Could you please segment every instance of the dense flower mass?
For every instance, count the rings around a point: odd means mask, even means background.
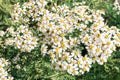
[[[8,61],[3,58],[0,58],[0,80],[13,80],[13,77],[10,76],[7,71],[6,68],[8,65],[9,64]]]
[[[5,34],[1,34],[2,36],[5,35],[3,36],[7,38],[4,40],[4,45],[6,46],[11,45],[16,46],[14,47],[20,49],[20,51],[25,52],[29,52],[35,48],[36,47],[37,47],[38,42],[38,38],[33,35],[32,30],[31,32],[28,28],[28,26],[26,26],[20,25],[15,32],[15,28],[11,27],[9,29],[8,27],[6,31],[2,31],[0,32]]]
[[[36,47],[38,43],[36,42],[38,41],[37,37],[34,37],[32,32],[26,27],[28,26],[25,26],[21,25],[17,30],[15,36],[14,35],[15,39],[14,37],[14,43],[16,47],[17,48],[24,52],[29,52]]]
[[[60,6],[56,4],[53,5],[51,9],[47,9],[47,3],[45,0],[41,0],[37,1],[32,0],[29,2],[27,2],[20,6],[19,3],[15,5],[14,14],[12,14],[12,20],[15,22],[24,24],[17,29],[17,34],[14,35],[15,40],[14,42],[16,47],[22,51],[26,51],[29,52],[36,47],[38,39],[35,37],[33,37],[33,34],[27,28],[32,27],[36,29],[41,33],[40,36],[42,44],[40,49],[42,54],[45,55],[49,55],[51,58],[51,63],[54,69],[58,70],[62,70],[66,71],[70,74],[74,75],[83,74],[89,71],[91,67],[92,63],[99,62],[97,63],[101,65],[107,62],[108,57],[111,56],[111,53],[116,50],[116,47],[120,47],[120,31],[117,27],[113,26],[111,28],[105,23],[104,22],[104,18],[101,16],[105,14],[106,13],[102,10],[95,10],[91,9],[87,6],[86,6],[81,3],[75,3],[72,8],[70,8],[66,5],[65,4]]]

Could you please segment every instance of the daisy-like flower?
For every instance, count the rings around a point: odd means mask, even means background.
[[[74,58],[80,58],[81,56],[81,51],[79,50],[73,50],[71,54]]]
[[[102,56],[97,60],[98,64],[103,65],[103,63],[107,62],[107,57],[106,56]]]
[[[53,50],[56,54],[58,54],[62,52],[62,48],[58,47],[54,47]]]
[[[43,44],[41,47],[41,53],[45,55],[47,52],[47,46]]]
[[[3,37],[5,33],[4,31],[0,31],[0,36]]]

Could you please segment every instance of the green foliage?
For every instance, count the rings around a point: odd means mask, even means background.
[[[120,59],[120,55],[119,51],[114,53],[113,52],[113,57],[109,59],[107,63],[105,63],[103,67],[103,64],[102,66],[95,64],[94,64],[92,69],[91,69],[89,73],[87,73],[84,75],[80,76],[76,76],[76,80],[119,80],[120,79],[119,74],[120,76],[120,72],[119,68],[120,70],[119,64],[120,66],[120,61],[119,57]]]
[[[90,7],[96,9],[101,9],[105,10],[105,17],[104,15],[105,20],[108,24],[109,26],[113,26],[113,25],[118,27],[119,29],[120,27],[120,21],[119,23],[120,19],[120,15],[118,15],[116,9],[115,11],[113,7],[115,6],[113,4],[115,0],[91,0],[93,1],[89,0],[90,1],[86,0],[88,5],[92,6]],[[79,1],[80,0],[78,0],[78,1]]]
[[[35,50],[34,50],[30,53],[21,53],[19,50],[15,49],[11,46],[9,46],[5,48],[0,45],[0,57],[3,57],[7,59],[11,62],[11,74],[15,79],[16,80],[53,80],[120,80],[120,49],[113,53],[113,55],[104,66],[102,64],[102,66],[95,64],[93,66],[89,73],[87,73],[83,75],[76,76],[72,76],[66,73],[61,71],[61,72],[53,70],[51,68],[50,62],[48,62],[49,56],[47,56],[43,57],[40,53],[39,45]],[[110,26],[113,25],[118,26],[116,27],[120,28],[120,15],[116,14],[116,12],[117,11],[113,10],[113,1],[115,0],[84,0],[88,2],[86,4],[95,9],[104,9],[106,13],[105,17],[104,15],[105,20]],[[4,30],[8,27],[11,26],[15,26],[9,18],[11,17],[10,15],[13,11],[13,5],[18,2],[22,3],[21,4],[29,0],[1,0],[0,3],[0,30]],[[73,2],[77,1],[83,1],[81,0],[54,0],[52,1],[58,3],[56,4],[61,4],[65,3],[70,6],[71,6]]]

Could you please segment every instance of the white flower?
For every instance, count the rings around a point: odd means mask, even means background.
[[[0,31],[0,37],[2,37],[6,34],[5,33],[4,31]]]
[[[16,65],[16,68],[19,69],[21,68],[20,65]]]
[[[43,44],[41,47],[41,52],[44,56],[47,52],[47,46]]]
[[[82,58],[83,57],[79,58],[76,60],[76,63],[81,69],[83,65],[84,64]]]
[[[13,38],[10,38],[6,39],[4,43],[6,46],[9,45],[13,45],[14,41]]]
[[[107,57],[106,56],[102,56],[98,59],[97,60],[98,64],[103,65],[106,61],[107,63]]]
[[[75,58],[80,58],[81,57],[81,53],[80,50],[72,50],[74,51],[70,54]]]
[[[8,27],[6,31],[9,33],[13,36],[15,35],[15,32],[13,27],[10,27],[9,29]]]
[[[78,70],[79,69],[75,67],[74,69],[73,67],[71,74],[74,75],[78,75],[79,74]]]
[[[54,47],[53,51],[57,54],[58,54],[62,52],[62,48],[58,47]]]
[[[84,73],[89,71],[91,69],[88,67],[84,67],[79,71],[81,74],[85,74]]]
[[[69,62],[72,57],[72,54],[71,56],[69,52],[63,52],[62,55],[64,56],[61,56],[65,59],[63,60],[67,60]]]
[[[59,62],[58,60],[56,68],[58,70],[64,70],[65,69],[63,64],[60,60]]]

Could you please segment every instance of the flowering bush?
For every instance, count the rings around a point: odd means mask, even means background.
[[[44,0],[32,0],[29,2],[25,2],[22,6],[18,3],[15,5],[14,12],[11,19],[12,21],[13,19],[14,23],[20,25],[17,27],[11,27],[7,29],[5,30],[7,31],[0,31],[0,36],[3,37],[3,36],[7,38],[3,39],[2,39],[5,46],[13,46],[17,49],[18,49],[22,52],[30,52],[36,48],[40,48],[40,51],[43,56],[49,56],[52,67],[54,69],[62,71],[65,71],[72,75],[79,75],[89,71],[93,64],[96,62],[102,66],[116,49],[118,47],[120,47],[120,31],[117,27],[113,26],[109,27],[104,21],[103,15],[106,13],[102,10],[97,10],[91,9],[83,3],[75,3],[70,7],[64,4],[62,5],[53,4],[53,7],[49,8],[47,8],[47,6],[51,6]]]

